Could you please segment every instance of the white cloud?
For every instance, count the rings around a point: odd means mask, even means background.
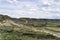
[[[21,1],[13,0],[5,0],[11,4],[6,5],[4,2],[4,5],[0,5],[0,10],[1,8],[0,13],[0,14],[4,14],[8,15],[12,17],[29,17],[40,18],[54,18],[58,17],[59,19],[60,15],[59,17],[60,13],[59,9],[60,11],[60,5],[59,7],[58,2],[54,2],[54,0],[40,0],[34,1],[32,2],[31,0],[22,2],[22,0]],[[40,6],[37,6],[38,5]],[[54,16],[55,17],[53,17],[53,16]]]

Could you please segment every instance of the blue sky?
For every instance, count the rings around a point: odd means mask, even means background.
[[[60,19],[60,0],[0,0],[0,14],[9,15],[9,16],[19,18],[20,17],[24,17],[37,18],[47,18]]]

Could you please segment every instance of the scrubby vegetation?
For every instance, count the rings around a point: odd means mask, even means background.
[[[59,40],[60,39],[52,35],[48,34],[47,34],[43,32],[39,33],[41,32],[26,32],[28,31],[24,32],[13,31],[9,31],[5,30],[7,31],[1,30],[0,34],[0,38],[2,38],[0,40]]]
[[[15,18],[11,18],[8,16],[4,15],[0,15],[0,40],[60,40],[60,20],[56,19],[41,19],[27,18],[18,18],[20,19]]]

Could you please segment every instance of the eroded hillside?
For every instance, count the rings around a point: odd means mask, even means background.
[[[18,18],[20,19],[16,18],[12,18],[6,15],[0,15],[0,40],[60,40],[60,19],[41,19],[27,18]]]

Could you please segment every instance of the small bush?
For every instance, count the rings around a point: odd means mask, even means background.
[[[60,25],[55,26],[58,27],[60,27]]]

